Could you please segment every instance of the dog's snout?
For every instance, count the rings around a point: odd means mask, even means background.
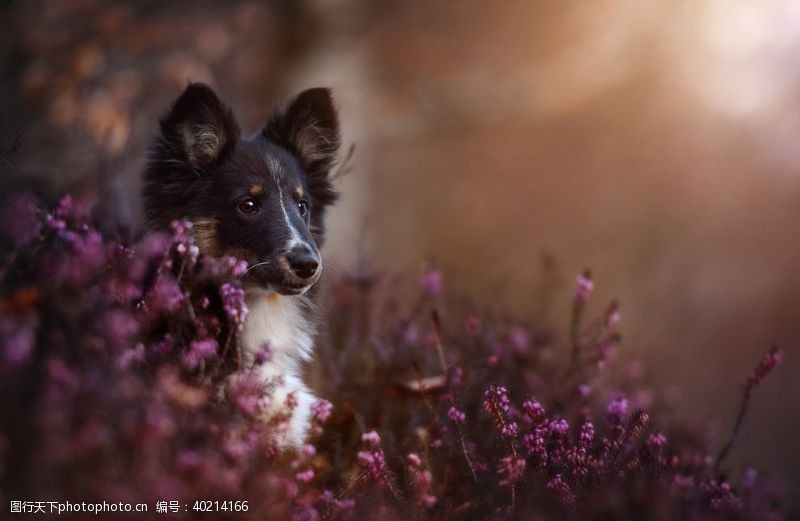
[[[307,246],[297,247],[292,249],[287,256],[288,262],[293,272],[299,277],[303,279],[308,279],[315,275],[319,267],[319,261],[316,255]]]

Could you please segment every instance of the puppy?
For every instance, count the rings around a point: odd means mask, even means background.
[[[160,134],[156,137],[144,175],[144,207],[150,227],[165,230],[174,219],[190,220],[201,252],[212,255],[230,254],[246,260],[250,266],[245,276],[246,301],[250,311],[240,338],[245,353],[253,354],[266,345],[271,351],[270,361],[259,366],[260,375],[272,390],[272,412],[278,414],[290,396],[295,404],[286,431],[278,440],[284,446],[299,446],[306,436],[315,397],[301,379],[301,365],[312,357],[315,329],[312,311],[312,287],[319,281],[323,266],[320,251],[324,236],[324,217],[327,208],[338,198],[329,177],[340,145],[338,118],[328,89],[316,88],[303,91],[295,99],[274,113],[260,133],[244,138],[231,111],[207,85],[189,84],[160,122]]]

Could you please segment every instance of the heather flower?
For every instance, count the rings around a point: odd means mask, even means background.
[[[71,217],[73,213],[73,199],[70,194],[66,194],[60,198],[55,209],[53,213],[57,217],[64,218]]]
[[[761,384],[764,379],[782,360],[782,352],[774,346],[762,359],[747,378],[746,387],[751,388]]]
[[[416,345],[419,341],[420,337],[419,330],[415,324],[410,324],[403,330],[403,338],[405,342],[412,345]]]
[[[464,425],[466,421],[466,416],[464,412],[458,410],[455,406],[451,406],[448,412],[448,417],[454,424],[459,425]]]
[[[32,313],[27,313],[21,316],[17,315],[0,315],[0,343],[3,362],[0,366],[0,369],[7,364],[11,367],[23,364],[29,360],[32,354],[36,337],[38,322],[38,317]]]
[[[313,457],[317,452],[316,447],[312,444],[308,443],[304,443],[306,444],[303,444],[300,451],[303,456],[307,458]]]
[[[506,439],[513,439],[518,435],[519,431],[517,424],[508,420],[507,416],[510,408],[506,387],[491,385],[484,395],[484,408],[487,413],[493,420],[497,428]]]
[[[744,468],[742,475],[741,486],[745,489],[752,489],[756,482],[758,475],[757,470],[752,467],[748,466]]]
[[[406,456],[409,462],[408,471],[413,497],[416,503],[426,508],[430,508],[437,502],[437,498],[431,493],[432,489],[433,479],[431,472],[423,467],[422,462],[418,455],[414,453],[410,453]]]
[[[130,312],[120,309],[115,309],[105,313],[102,323],[108,337],[114,341],[117,346],[122,347],[128,345],[129,340],[138,334],[140,330],[140,323]]]
[[[539,470],[544,469],[548,459],[548,455],[545,436],[547,431],[545,427],[538,427],[534,429],[533,433],[526,434],[523,438],[524,445],[528,454]]]
[[[463,380],[464,372],[461,367],[455,367],[451,370],[450,377],[450,387],[457,387],[461,385]]]
[[[299,472],[295,474],[296,481],[303,483],[307,483],[313,480],[315,476],[315,473],[313,469],[309,468]]]
[[[39,209],[35,198],[30,192],[21,192],[10,196],[0,209],[0,231],[7,236],[14,248],[21,248],[29,244],[41,234],[42,225],[39,215]]]
[[[230,274],[237,278],[242,276],[246,272],[248,268],[248,264],[245,260],[235,257],[226,255],[222,257],[221,261]]]
[[[333,404],[326,400],[322,399],[318,399],[312,406],[312,414],[314,421],[323,424],[330,418],[333,408]],[[378,444],[380,440],[378,437]],[[374,434],[377,436],[377,433]]]
[[[613,301],[609,306],[606,312],[604,323],[607,328],[612,328],[618,325],[621,319],[621,313],[620,315],[619,305],[617,301]]]
[[[527,352],[530,346],[530,337],[527,330],[519,326],[515,326],[509,330],[509,344],[519,353],[523,353]]]
[[[497,471],[500,478],[499,484],[502,486],[510,486],[521,480],[525,472],[526,467],[526,463],[525,459],[512,456],[507,456],[502,458]]]
[[[249,310],[244,300],[245,295],[244,290],[229,283],[224,283],[220,288],[220,294],[222,297],[224,309],[230,321],[238,330],[242,330]]]
[[[256,365],[262,365],[267,362],[272,358],[272,347],[268,344],[264,344],[258,349],[256,351],[253,356],[253,363]]]
[[[541,403],[534,398],[530,398],[522,403],[523,417],[529,424],[537,424],[545,415],[545,410]]]
[[[575,302],[586,302],[590,297],[593,291],[594,287],[590,272],[588,270],[576,278],[575,297]]]
[[[610,423],[620,422],[627,413],[628,407],[628,400],[623,397],[617,397],[610,402],[607,407],[607,417]]]
[[[201,256],[191,236],[191,223],[175,222],[173,238],[151,233],[132,250],[108,240],[80,220],[78,202],[65,199],[47,220],[51,229],[35,247],[39,253],[21,252],[30,262],[30,296],[14,294],[16,287],[0,289],[0,371],[9,396],[15,396],[32,363],[44,355],[40,398],[29,406],[36,436],[13,435],[29,444],[18,455],[31,471],[20,476],[23,489],[38,490],[47,476],[59,475],[54,493],[69,498],[77,486],[105,497],[128,495],[133,488],[144,501],[156,496],[186,500],[211,489],[221,497],[250,498],[253,518],[338,519],[398,516],[488,518],[495,516],[552,519],[564,518],[563,508],[580,503],[580,518],[592,519],[632,511],[669,517],[705,518],[718,512],[744,519],[768,519],[759,508],[763,490],[754,471],[744,471],[739,490],[722,479],[706,453],[677,435],[667,452],[667,438],[659,432],[645,433],[647,414],[629,411],[642,400],[632,381],[622,381],[628,397],[597,405],[590,395],[607,396],[607,383],[591,374],[564,374],[552,354],[559,346],[542,345],[533,357],[531,327],[501,320],[493,312],[465,327],[445,327],[449,347],[444,370],[450,380],[411,400],[385,392],[388,376],[416,369],[425,375],[436,361],[432,352],[409,350],[400,340],[409,329],[424,333],[420,315],[401,316],[401,306],[368,298],[351,300],[330,312],[332,337],[319,343],[334,378],[325,381],[325,391],[353,402],[350,378],[360,393],[355,412],[346,404],[334,434],[285,454],[274,437],[289,423],[288,415],[263,413],[298,406],[298,396],[290,393],[284,404],[271,404],[269,385],[253,368],[270,360],[270,345],[252,353],[252,364],[235,371],[217,358],[224,342],[235,352],[237,328],[247,313],[237,279],[247,268],[243,260]],[[616,305],[589,328],[576,327],[581,362],[621,340],[610,329],[619,319]],[[763,359],[747,380],[747,390],[760,383],[781,359],[775,351]],[[311,406],[311,435],[332,417],[332,403],[322,399]],[[343,293],[373,291],[361,278],[342,278]],[[127,473],[118,472],[119,454],[136,454],[136,465]],[[486,429],[480,419],[465,416],[481,403],[495,429]],[[362,433],[357,449],[349,445],[363,421],[375,422],[376,430]],[[576,293],[576,305],[590,298],[592,285],[589,275]],[[382,351],[365,365],[362,342],[374,342]],[[517,411],[508,397],[536,391],[541,396],[523,401]],[[492,351],[494,370],[482,370],[486,346]],[[404,484],[397,488],[388,460],[396,463]],[[0,459],[9,452],[8,438],[0,434]],[[425,453],[398,454],[398,448],[420,446]],[[428,298],[441,294],[441,278],[433,283]],[[487,386],[486,378],[496,378],[504,384]],[[86,346],[115,349],[87,352]],[[435,412],[447,411],[444,425]],[[383,444],[378,430],[392,440]],[[364,317],[371,328],[363,336]],[[608,416],[608,426],[594,430]]]
[[[231,383],[229,391],[235,405],[238,410],[247,417],[253,417],[262,411],[266,409],[269,400],[268,396],[264,394],[264,382],[254,373],[250,373],[241,376]]]
[[[546,488],[552,494],[554,499],[563,506],[571,506],[575,501],[575,497],[568,484],[563,479],[561,474],[557,474],[547,483]]]
[[[730,484],[726,481],[717,482],[706,480],[701,485],[701,490],[705,492],[709,498],[709,505],[712,510],[727,513],[739,513],[743,507],[742,499],[735,494]]]
[[[581,426],[578,438],[578,446],[587,449],[591,446],[594,439],[595,433],[594,425],[590,422],[584,422]]]
[[[185,301],[185,295],[178,283],[172,275],[168,273],[162,273],[147,296],[147,301],[148,307],[157,313],[172,313]]]
[[[665,435],[659,432],[654,432],[648,437],[647,441],[647,445],[653,454],[659,454],[663,450],[666,445],[667,440]]]
[[[362,435],[362,449],[357,452],[357,460],[360,468],[363,475],[382,484],[389,485],[389,481],[387,475],[387,466],[384,453],[380,446],[380,437],[376,431],[370,431]]]
[[[379,434],[375,431],[370,431],[362,434],[362,443],[371,448],[375,449],[380,447],[381,438]]]
[[[183,357],[184,363],[191,369],[195,369],[202,363],[216,356],[219,348],[218,342],[212,338],[203,338],[194,340],[189,344],[189,348]]]
[[[434,268],[430,268],[424,272],[421,278],[421,284],[424,294],[429,298],[436,298],[441,294],[442,288],[442,276],[440,271]]]
[[[59,235],[67,247],[66,251],[58,252],[50,251],[42,263],[43,277],[78,287],[86,283],[106,264],[107,254],[102,236],[97,231],[84,226],[80,231],[66,229]]]
[[[558,438],[562,438],[566,436],[569,431],[569,424],[565,419],[561,418],[561,419],[554,420],[549,423],[548,428],[551,436]]]
[[[465,322],[465,328],[466,332],[470,335],[476,335],[480,332],[481,328],[481,321],[477,316],[473,315],[469,315]]]

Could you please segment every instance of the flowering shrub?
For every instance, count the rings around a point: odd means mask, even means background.
[[[418,301],[412,305],[396,300],[390,283],[366,276],[339,277],[322,296],[322,308],[328,310],[313,372],[323,399],[314,406],[311,440],[297,452],[281,453],[274,442],[287,417],[264,415],[272,397],[252,368],[270,361],[269,345],[251,356],[239,351],[237,335],[248,314],[240,281],[248,266],[234,258],[215,259],[199,254],[188,223],[174,222],[171,235],[149,234],[130,247],[103,236],[91,224],[87,206],[66,196],[51,212],[43,213],[31,195],[12,196],[0,211],[3,256],[0,289],[0,384],[6,400],[0,412],[0,479],[7,498],[30,500],[157,502],[175,500],[190,507],[172,517],[192,517],[195,500],[248,501],[248,511],[221,513],[232,519],[402,519],[573,519],[783,519],[778,500],[752,468],[740,476],[730,475],[725,462],[741,426],[753,391],[780,361],[780,350],[770,351],[745,381],[740,412],[730,438],[714,459],[696,429],[675,421],[661,422],[657,405],[647,403],[636,379],[616,379],[607,368],[619,343],[620,307],[614,302],[599,320],[586,322],[586,309],[594,284],[589,273],[578,276],[567,347],[559,348],[553,335],[529,325],[446,306],[443,276],[431,267],[422,277]]]

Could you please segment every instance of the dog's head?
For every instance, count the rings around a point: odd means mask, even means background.
[[[194,224],[195,235],[201,251],[213,255],[232,254],[249,262],[248,282],[282,294],[300,294],[319,280],[322,264],[320,254],[325,209],[337,199],[329,175],[339,147],[338,119],[328,90],[320,88],[305,90],[285,107],[275,112],[261,132],[249,138],[241,138],[239,127],[232,113],[207,85],[190,84],[161,121],[161,129],[145,172],[144,200],[146,216],[153,227],[164,228],[174,219],[186,218]]]

